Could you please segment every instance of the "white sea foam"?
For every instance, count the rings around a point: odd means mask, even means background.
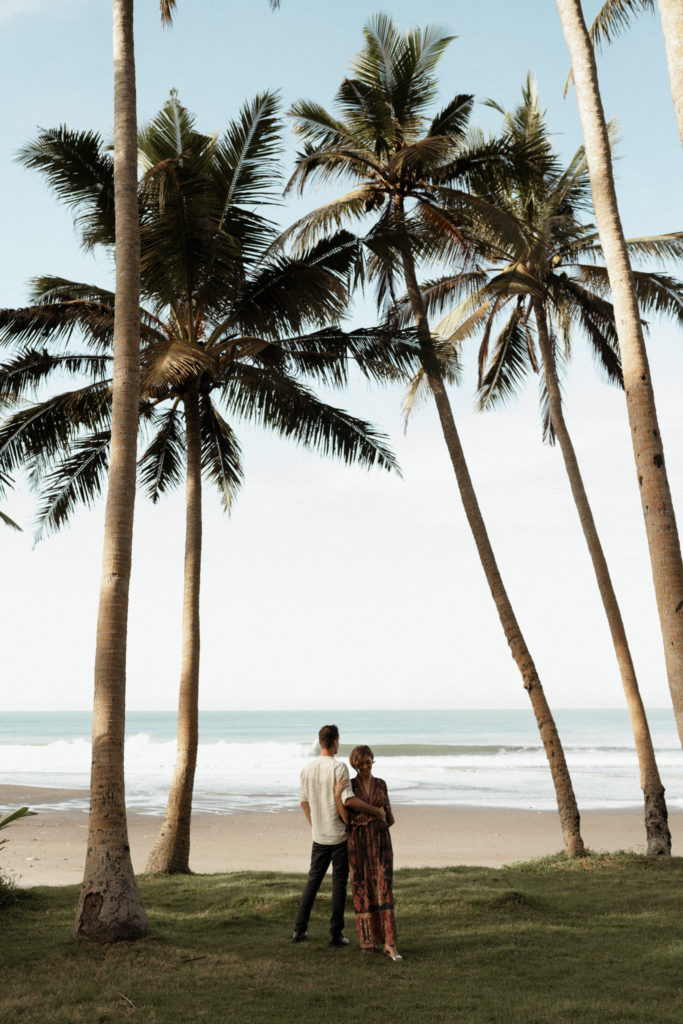
[[[377,757],[376,774],[387,781],[394,803],[456,804],[554,809],[556,804],[545,754],[541,746],[486,743],[444,744],[444,739],[407,734],[377,747],[392,753]],[[312,742],[296,742],[283,738],[249,742],[213,738],[199,743],[194,806],[198,810],[222,813],[251,808],[270,809],[295,806],[298,802],[298,779],[301,768],[314,753]],[[0,782],[87,790],[90,770],[90,742],[81,736],[40,742],[13,742],[6,736],[0,744]],[[642,803],[636,756],[626,737],[625,746],[567,746],[566,754],[579,804],[583,808],[634,806]],[[131,808],[158,815],[164,809],[176,754],[175,741],[143,731],[128,736],[125,749],[127,802]],[[680,748],[672,746],[659,751],[658,760],[670,807],[683,807],[683,759]],[[85,807],[85,799],[70,804]],[[430,745],[440,753],[428,754]]]

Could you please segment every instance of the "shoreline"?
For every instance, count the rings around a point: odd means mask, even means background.
[[[469,806],[420,806],[399,804],[393,808],[398,821],[391,831],[396,868],[470,866],[495,867],[552,854],[563,849],[562,834],[557,812]],[[270,812],[255,810],[221,814],[193,813],[191,867],[198,874],[260,871],[307,872],[310,857],[311,831],[299,807]],[[42,808],[37,815],[16,821],[2,835],[8,842],[0,848],[0,870],[12,874],[19,886],[80,884],[86,852],[88,812],[55,808]],[[588,810],[581,813],[582,833],[586,846],[596,852],[624,850],[645,853],[643,810],[638,808],[616,810]],[[0,785],[0,806],[11,810],[24,805],[60,803],[86,795],[83,791]],[[128,824],[133,866],[137,874],[144,872],[146,860],[161,823],[161,816],[128,812]],[[674,855],[683,854],[683,809],[668,813]]]

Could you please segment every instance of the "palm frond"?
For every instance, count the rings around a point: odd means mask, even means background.
[[[414,375],[419,365],[419,345],[414,328],[400,329],[388,324],[346,332],[333,328],[328,328],[306,335],[281,340],[280,344],[293,370],[332,387],[341,387],[348,383],[350,366],[354,366],[367,378],[378,384],[402,382]]]
[[[0,344],[18,343],[28,346],[52,340],[67,344],[75,332],[82,334],[84,342],[101,351],[111,351],[113,343],[113,308],[83,300],[29,306],[19,309],[0,310]]]
[[[365,215],[365,205],[371,194],[368,189],[362,188],[353,191],[308,213],[297,221],[279,236],[277,244],[279,248],[291,241],[294,253],[299,254],[329,235],[331,231],[343,230],[349,222],[360,220]]]
[[[100,133],[70,131],[64,126],[54,130],[41,131],[38,138],[21,149],[17,158],[27,168],[39,170],[59,199],[76,210],[75,220],[81,235],[84,248],[88,250],[97,244],[114,245],[114,210],[113,157],[105,151]]]
[[[650,259],[654,258],[658,260],[680,262],[683,258],[683,231],[664,234],[627,239],[626,243],[631,261],[635,259]]]
[[[16,531],[23,532],[22,526],[20,526],[12,519],[5,513],[0,510],[0,520],[7,526],[15,530]]]
[[[430,314],[438,315],[448,310],[432,330],[434,334],[444,339],[449,338],[455,342],[471,336],[480,326],[490,305],[490,300],[487,296],[486,289],[487,274],[482,271],[470,273],[449,275],[434,281],[426,282],[421,288],[426,307]]]
[[[285,188],[285,195],[296,188],[297,194],[301,195],[307,184],[314,183],[320,186],[347,180],[364,183],[360,186],[367,195],[371,195],[373,190],[383,185],[385,180],[385,169],[378,163],[373,154],[359,147],[343,146],[330,146],[324,149],[320,148],[315,149],[306,145],[296,158],[294,171]]]
[[[602,295],[584,286],[580,280],[563,279],[561,286],[564,300],[571,319],[580,325],[589,342],[598,369],[606,382],[618,386],[623,386],[623,381],[619,346],[613,307]],[[593,286],[602,268],[588,268],[590,272],[589,283]],[[608,284],[605,271],[601,271],[604,275],[604,283]]]
[[[202,347],[177,338],[171,338],[145,348],[141,354],[141,394],[148,397],[161,398],[177,391],[215,366],[213,358]]]
[[[599,50],[603,45],[609,45],[616,38],[629,28],[633,18],[642,13],[647,13],[655,11],[655,0],[605,0],[589,29],[589,35],[594,47]]]
[[[231,206],[272,203],[279,199],[281,171],[279,160],[282,149],[282,124],[279,114],[279,98],[277,93],[267,91],[258,95],[249,103],[245,103],[237,118],[230,123],[217,145],[211,165],[211,177],[217,196],[221,201],[223,212],[218,224],[219,229],[224,226],[228,210]]]
[[[256,368],[239,363],[223,389],[223,399],[234,414],[273,431],[280,436],[314,449],[325,457],[336,457],[348,464],[357,463],[367,468],[376,465],[381,468],[399,471],[395,457],[387,445],[385,438],[368,423],[321,401],[307,388],[274,368]]]
[[[424,369],[420,368],[410,381],[404,392],[401,404],[402,417],[404,429],[404,432],[407,432],[410,416],[426,403],[431,396],[429,385]]]
[[[530,362],[526,326],[523,307],[518,303],[496,339],[491,357],[478,389],[478,408],[482,410],[508,401],[516,395],[532,368]]]
[[[56,463],[55,467],[41,478],[42,485],[39,490],[39,496],[42,502],[37,513],[38,528],[35,534],[36,543],[47,532],[56,532],[66,523],[79,505],[91,506],[102,492],[107,474],[111,437],[109,429],[79,438],[70,446],[65,456]]]
[[[111,371],[112,357],[86,354],[70,354],[53,356],[46,351],[22,347],[13,358],[0,365],[0,398],[13,400],[33,393],[55,373],[66,373],[84,375],[96,380]]]
[[[243,482],[243,472],[241,460],[241,451],[237,438],[229,424],[223,419],[209,396],[202,396],[200,400],[200,417],[202,444],[201,464],[203,472],[217,488],[224,511],[229,512]]]
[[[37,463],[41,464],[69,446],[83,429],[98,431],[109,426],[111,410],[111,386],[108,380],[54,396],[45,401],[21,409],[5,419],[0,427],[0,466],[6,471],[12,472]]]
[[[460,140],[465,134],[473,108],[474,98],[473,94],[458,94],[452,98],[448,104],[434,117],[429,128],[428,136],[444,136],[451,140]]]
[[[172,25],[173,15],[176,5],[176,0],[160,0],[160,15],[163,27],[169,27]]]
[[[185,445],[181,414],[178,408],[181,399],[176,399],[168,410],[155,414],[152,423],[154,434],[149,444],[138,460],[138,477],[140,486],[153,503],[157,502],[162,494],[178,485],[183,480],[185,469]]]

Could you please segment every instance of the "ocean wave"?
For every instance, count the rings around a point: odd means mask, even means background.
[[[540,744],[425,741],[417,735],[414,742],[387,740],[372,746],[376,757],[375,774],[387,780],[394,803],[459,804],[553,809],[556,804],[545,752]],[[209,813],[226,813],[253,808],[268,810],[297,807],[300,768],[316,753],[313,743],[273,739],[241,741],[215,737],[199,743],[194,808]],[[583,808],[631,806],[642,804],[637,759],[632,745],[615,743],[611,735],[609,745],[572,743],[565,749],[579,804]],[[0,742],[0,779],[2,783],[88,790],[90,767],[90,742],[81,736],[34,742]],[[159,815],[165,806],[176,754],[176,739],[155,737],[152,732],[140,731],[126,737],[125,751],[127,803],[131,809]],[[670,807],[683,806],[683,760],[680,749],[668,744],[657,753]],[[86,808],[87,800],[68,801],[68,806]],[[351,745],[342,747],[341,756],[348,756]]]

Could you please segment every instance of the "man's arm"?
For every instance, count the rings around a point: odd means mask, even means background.
[[[310,826],[312,826],[312,820],[311,815],[310,804],[306,801],[301,801],[301,806]]]
[[[354,796],[344,801],[345,806],[349,807],[355,811],[369,814],[378,818],[382,823],[386,824],[386,814],[383,806],[379,806],[371,805]]]

